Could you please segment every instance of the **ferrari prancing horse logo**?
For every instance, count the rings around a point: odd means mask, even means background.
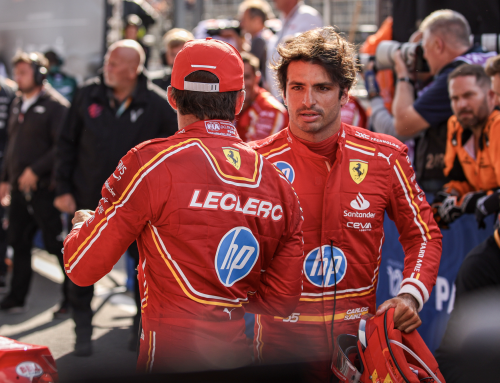
[[[241,160],[240,155],[238,149],[237,149],[230,147],[222,147],[223,151],[228,162],[232,165],[238,170],[240,169],[241,164]]]
[[[359,184],[364,180],[367,174],[368,170],[368,162],[359,160],[350,160],[350,163],[349,168],[351,177],[353,181]]]

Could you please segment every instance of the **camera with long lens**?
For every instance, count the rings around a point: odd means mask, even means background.
[[[395,67],[394,56],[396,51],[400,50],[404,61],[407,67],[410,72],[429,72],[429,66],[423,55],[423,49],[421,43],[410,43],[408,42],[402,43],[395,41],[381,41],[377,48],[375,56],[375,65],[378,70],[387,69],[391,69]]]
[[[412,43],[408,42],[402,43],[395,41],[383,41],[378,45],[374,59],[377,70],[394,68],[394,55],[397,50],[401,51],[402,57],[409,71],[414,72],[429,72],[429,66],[423,55],[423,49],[421,43]],[[471,45],[479,45],[487,52],[500,52],[500,34],[488,33],[489,34],[471,35],[470,37]],[[365,57],[363,61],[368,61],[369,58]]]
[[[473,35],[470,36],[471,44],[476,45],[480,45],[485,51],[490,52],[500,52],[500,35],[493,33],[487,33],[489,34]]]

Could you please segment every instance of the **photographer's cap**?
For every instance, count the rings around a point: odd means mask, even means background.
[[[238,51],[230,44],[209,37],[204,40],[201,39],[188,41],[177,55],[174,62],[171,78],[171,86],[179,90],[185,90],[201,92],[221,92],[238,91],[244,88],[244,64]],[[191,73],[200,70],[208,71],[213,74],[219,79],[219,83],[211,83],[189,82],[184,79]]]

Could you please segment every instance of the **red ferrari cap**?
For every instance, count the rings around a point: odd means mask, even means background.
[[[209,37],[204,40],[201,39],[188,41],[177,55],[174,62],[171,78],[171,86],[179,90],[185,90],[201,92],[223,92],[236,91],[244,89],[244,64],[238,51],[230,44]],[[203,70],[214,74],[219,80],[219,84],[209,83],[190,82],[185,80],[188,75],[199,70]]]

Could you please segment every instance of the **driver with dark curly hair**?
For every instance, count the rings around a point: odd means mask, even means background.
[[[257,315],[254,342],[256,359],[265,364],[303,362],[304,381],[329,382],[332,376],[333,339],[342,334],[356,334],[360,317],[366,313],[381,315],[390,308],[395,307],[394,322],[397,329],[410,333],[421,324],[418,313],[428,299],[436,280],[441,253],[441,235],[424,194],[415,181],[415,174],[407,154],[407,147],[395,138],[342,123],[340,110],[349,100],[348,92],[357,79],[353,47],[330,26],[305,32],[277,48],[281,59],[273,66],[290,118],[289,127],[264,140],[250,143],[256,150],[278,167],[289,180],[299,196],[304,215],[303,233],[304,237],[303,288],[298,306],[289,317]],[[397,296],[385,302],[376,310],[376,291],[384,237],[383,224],[385,212],[395,221],[406,256],[401,288]]]

